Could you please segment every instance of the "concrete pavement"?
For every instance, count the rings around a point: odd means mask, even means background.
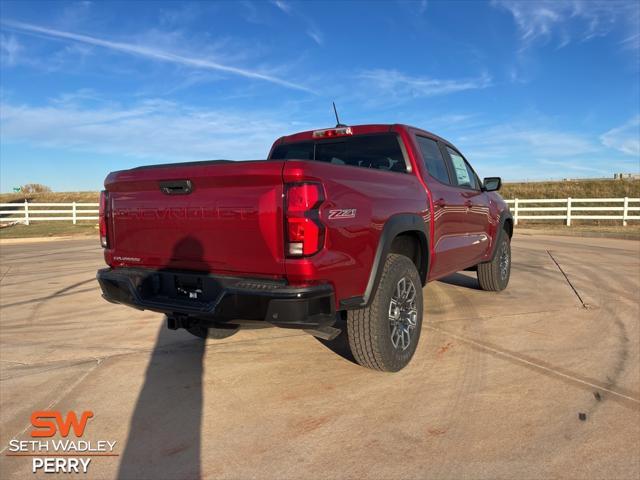
[[[479,291],[473,272],[460,273],[425,287],[425,321],[419,347],[411,365],[394,375],[365,370],[344,358],[339,343],[329,347],[303,332],[279,329],[245,330],[225,340],[200,340],[186,333],[165,330],[160,315],[109,304],[101,299],[94,272],[104,264],[97,241],[65,241],[42,244],[0,245],[0,477],[10,479],[31,476],[31,458],[6,456],[11,438],[30,440],[32,410],[93,411],[83,439],[117,441],[113,457],[92,457],[87,478],[391,478],[636,478],[640,477],[640,242],[594,238],[568,238],[533,235],[514,238],[512,282],[502,294]]]

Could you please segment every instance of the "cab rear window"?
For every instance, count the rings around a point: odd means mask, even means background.
[[[334,139],[284,144],[276,147],[271,155],[271,159],[276,160],[297,159],[318,161],[328,163],[353,166],[398,172],[406,172],[406,163],[396,134],[376,134],[374,135],[363,135],[352,137],[342,137]]]

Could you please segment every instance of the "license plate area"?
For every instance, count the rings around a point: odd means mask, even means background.
[[[198,301],[202,301],[204,292],[202,278],[200,277],[189,277],[174,275],[174,284],[176,295],[179,298]]]
[[[167,302],[176,301],[181,303],[200,304],[207,304],[216,300],[223,288],[222,284],[215,279],[203,274],[195,274],[167,271],[157,271],[152,273],[148,273],[139,277],[135,282],[138,293],[143,299],[152,301]]]

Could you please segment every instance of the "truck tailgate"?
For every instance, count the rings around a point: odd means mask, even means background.
[[[284,274],[283,244],[282,179],[283,161],[224,162],[220,161],[151,166],[111,173],[104,182],[109,196],[109,248],[104,252],[110,265],[192,270],[205,272],[252,275],[280,276]]]

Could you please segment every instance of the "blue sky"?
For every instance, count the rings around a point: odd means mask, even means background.
[[[472,1],[468,2],[406,1],[301,2],[257,1],[185,3],[125,2],[0,2],[0,191],[29,182],[44,183],[59,191],[99,189],[107,172],[143,164],[218,158],[245,159],[264,158],[275,137],[302,130],[333,126],[331,101],[336,100],[344,124],[406,122],[437,133],[453,142],[466,154],[481,176],[500,175],[507,180],[610,176],[615,172],[640,172],[640,1]]]

